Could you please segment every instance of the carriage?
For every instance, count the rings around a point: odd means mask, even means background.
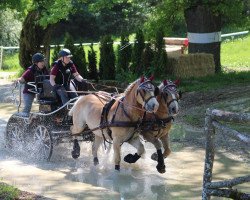
[[[36,96],[38,107],[38,112],[32,112],[28,115],[19,111],[21,103],[21,86],[18,82],[19,94],[19,102],[17,106],[17,112],[12,115],[8,120],[5,135],[6,147],[11,150],[15,151],[20,149],[26,151],[31,152],[36,159],[41,159],[50,160],[53,151],[53,147],[58,144],[72,141],[70,130],[70,126],[72,125],[72,118],[66,114],[71,107],[76,99],[70,99],[66,104],[62,105],[58,96],[53,92],[53,88],[50,84],[49,80],[49,76],[44,75],[42,76],[36,76],[35,82],[31,82],[27,83],[33,88],[29,90],[37,95]],[[92,132],[86,127],[83,132],[79,134],[80,141],[84,141],[89,142],[93,141],[94,137]],[[76,84],[73,85],[77,88]]]

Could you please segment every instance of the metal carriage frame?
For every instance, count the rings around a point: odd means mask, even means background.
[[[47,76],[39,77],[35,82],[31,82],[27,83],[33,88],[29,90],[37,95],[37,100],[39,107],[39,112],[32,112],[28,115],[19,111],[21,104],[21,87],[20,83],[17,84],[19,89],[19,102],[17,105],[17,112],[12,115],[9,119],[7,123],[5,134],[5,138],[7,150],[14,151],[18,149],[24,150],[28,152],[32,152],[37,159],[41,159],[49,161],[52,155],[53,151],[53,147],[61,143],[65,143],[72,142],[73,138],[70,131],[70,127],[73,123],[72,122],[72,117],[67,115],[69,110],[72,106],[77,98],[73,99],[70,99],[67,103],[63,105],[59,102],[58,97],[52,96],[52,86],[49,86],[49,81]],[[78,134],[80,141],[92,142],[94,139],[94,134],[86,127],[83,132]],[[45,87],[47,91],[45,91]]]

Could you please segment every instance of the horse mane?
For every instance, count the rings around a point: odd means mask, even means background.
[[[134,82],[130,83],[130,85],[126,88],[124,92],[124,96],[128,94],[133,88],[137,83],[139,80],[139,79],[135,80]]]
[[[164,83],[162,81],[161,84],[157,87],[161,90],[160,91],[164,88]]]

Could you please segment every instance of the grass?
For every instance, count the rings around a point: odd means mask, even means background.
[[[1,183],[0,181],[0,199],[7,200],[12,200],[17,199],[20,193],[20,191],[16,188],[14,186],[8,185],[4,183]]]
[[[221,49],[221,61],[223,67],[230,70],[245,71],[250,71],[250,53],[249,55],[250,49],[250,35],[247,36],[247,37],[235,39],[236,40],[226,41],[222,42]]]
[[[212,89],[221,88],[226,87],[224,86],[242,85],[242,86],[250,84],[250,70],[248,71],[244,71],[226,72],[204,77],[198,78],[185,79],[181,80],[181,85],[180,89],[187,92],[190,91],[208,91]]]

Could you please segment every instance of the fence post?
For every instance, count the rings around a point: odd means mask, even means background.
[[[3,57],[3,46],[0,46],[0,69],[2,69]]]
[[[205,162],[203,179],[203,183],[202,200],[210,200],[210,196],[206,191],[206,185],[207,183],[211,183],[212,179],[212,174],[213,166],[215,151],[215,146],[214,142],[215,136],[215,130],[212,124],[212,113],[210,109],[207,109],[206,111],[205,124],[205,131],[204,129],[206,136],[206,143]]]

